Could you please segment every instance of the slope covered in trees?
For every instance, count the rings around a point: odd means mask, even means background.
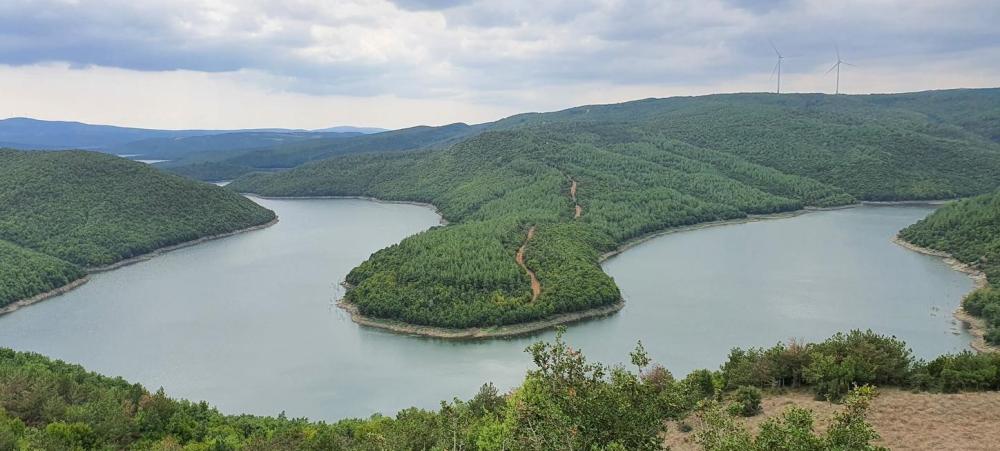
[[[391,152],[444,146],[476,132],[481,128],[460,123],[437,127],[422,126],[351,137],[334,136],[292,141],[273,146],[241,149],[213,149],[209,151],[195,152],[176,160],[156,165],[170,172],[201,180],[229,180],[250,172],[281,170],[333,156],[367,152]]]
[[[104,154],[79,151],[55,152],[31,152],[0,150],[0,263],[0,306],[57,287],[82,276],[84,268],[107,265],[164,247],[212,235],[225,233],[265,223],[274,219],[274,214],[243,197],[221,188],[163,173],[143,164]]]
[[[439,410],[405,409],[394,416],[374,415],[367,419],[346,419],[330,424],[290,418],[222,414],[205,403],[170,399],[162,391],[152,392],[137,384],[88,372],[80,367],[33,354],[0,349],[0,449],[261,450],[539,450],[562,449],[611,450],[662,450],[662,435],[667,420],[680,420],[696,414],[710,421],[697,440],[705,449],[758,449],[853,450],[868,449],[879,436],[865,420],[865,403],[858,404],[859,396],[868,401],[875,394],[872,385],[938,392],[1000,390],[1000,355],[963,353],[941,356],[929,362],[915,360],[903,342],[869,332],[852,331],[820,343],[779,345],[765,349],[734,349],[725,364],[717,371],[699,370],[677,380],[667,369],[650,361],[640,343],[631,355],[632,367],[608,366],[591,362],[561,339],[560,333],[553,343],[535,343],[527,350],[535,364],[518,388],[503,394],[487,383],[471,400],[442,402]],[[785,412],[798,420],[766,428],[755,438],[738,428],[726,427],[733,417],[759,414],[761,389],[804,387],[820,395],[845,400],[845,408],[821,435],[814,430],[810,412],[798,409]]]
[[[986,274],[989,285],[972,293],[963,300],[963,308],[971,314],[983,318],[988,328],[984,337],[989,343],[1000,344],[1000,291],[996,288],[1000,283],[1000,191],[991,194],[965,199],[942,207],[926,218],[900,232],[900,238],[919,246],[949,253],[957,259],[980,269]]]
[[[957,126],[944,126],[921,113],[875,105],[865,96],[758,95],[753,94],[639,101],[616,105],[583,107],[556,113],[519,115],[488,125],[488,130],[446,147],[403,153],[372,153],[334,157],[275,174],[251,174],[233,182],[232,189],[275,196],[358,195],[433,203],[451,224],[427,231],[374,254],[346,277],[353,287],[346,297],[363,315],[424,325],[458,328],[518,323],[617,303],[621,297],[613,281],[598,266],[600,256],[635,238],[672,227],[796,210],[807,206],[830,207],[866,200],[940,199],[982,193],[1000,186],[1000,145]],[[532,227],[537,231],[525,247],[525,263],[543,285],[540,297],[532,299],[529,275],[516,264],[515,255]],[[575,202],[569,193],[573,180],[578,183]],[[577,203],[584,213],[575,219]]]

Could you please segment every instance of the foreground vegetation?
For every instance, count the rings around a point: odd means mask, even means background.
[[[1000,355],[962,353],[943,356],[930,362],[916,361],[901,341],[869,332],[854,331],[817,344],[780,344],[768,349],[735,350],[719,371],[700,370],[677,380],[663,367],[650,362],[640,343],[631,355],[632,368],[610,367],[589,362],[558,335],[553,343],[536,343],[527,349],[535,365],[518,388],[504,394],[487,384],[469,401],[443,402],[439,410],[406,409],[391,417],[376,414],[368,419],[346,419],[330,424],[297,419],[222,414],[204,403],[173,400],[160,391],[150,392],[139,385],[91,373],[79,367],[33,354],[0,349],[0,449],[313,450],[430,450],[577,449],[660,450],[666,420],[681,420],[695,413],[709,419],[710,428],[699,433],[699,442],[707,449],[868,449],[878,436],[865,421],[867,404],[875,394],[871,385],[941,391],[1000,389]],[[813,432],[809,411],[791,410],[755,437],[733,426],[731,415],[755,415],[761,398],[755,387],[808,387],[820,396],[844,400],[845,409],[823,435]]]
[[[988,192],[1000,185],[1000,145],[983,133],[980,122],[973,129],[913,110],[887,106],[865,96],[775,95],[752,94],[637,101],[618,105],[583,107],[555,113],[520,115],[481,127],[485,129],[448,146],[416,151],[340,156],[304,165],[282,173],[244,175],[230,186],[236,190],[272,196],[362,196],[433,203],[451,224],[430,230],[380,251],[352,271],[345,280],[353,286],[346,298],[365,316],[447,328],[486,327],[518,323],[614,304],[621,299],[617,286],[599,267],[600,256],[631,240],[672,227],[797,210],[807,206],[833,207],[865,200],[942,199]],[[541,295],[533,299],[529,276],[514,260],[522,243],[526,265],[541,283]],[[949,109],[957,109],[974,94],[945,99]],[[577,182],[575,201],[568,191]]]
[[[919,246],[949,253],[957,259],[985,273],[989,284],[968,295],[963,301],[963,308],[969,313],[984,320],[987,325],[985,340],[993,344],[1000,344],[1000,291],[996,288],[1000,283],[1000,192],[971,198],[944,206],[928,217],[900,232],[900,238]]]
[[[83,276],[86,268],[108,265],[167,246],[262,224],[274,219],[274,213],[243,197],[221,188],[162,173],[143,164],[104,154],[77,151],[57,152],[27,152],[0,149],[0,306],[51,290]]]

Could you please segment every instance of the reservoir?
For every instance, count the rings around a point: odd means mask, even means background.
[[[349,199],[276,200],[253,198],[279,215],[281,221],[272,227],[174,251],[148,261],[92,276],[92,280],[77,290],[0,317],[0,346],[35,352],[84,365],[87,369],[141,383],[152,391],[162,386],[173,397],[207,401],[226,413],[279,414],[329,421],[381,412],[390,414],[409,406],[435,409],[441,399],[470,398],[481,384],[491,381],[504,391],[518,384],[531,363],[523,349],[535,340],[552,338],[553,332],[512,339],[464,342],[405,336],[358,326],[331,302],[347,272],[377,250],[439,223],[439,217],[427,207]],[[629,352],[640,338],[653,359],[680,377],[695,368],[718,368],[732,346],[768,346],[787,339],[821,340],[838,331],[864,327],[903,338],[921,358],[968,348],[969,336],[954,325],[951,313],[973,283],[937,259],[906,250],[888,241],[898,230],[932,212],[929,206],[864,207],[817,212],[789,218],[715,227],[660,236],[632,248],[602,264],[619,285],[627,303],[617,315],[569,326],[567,340],[591,359],[611,363],[627,362]]]

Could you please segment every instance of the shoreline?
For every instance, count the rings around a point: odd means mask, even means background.
[[[268,200],[302,200],[327,199],[364,200],[382,204],[398,204],[419,206],[431,209],[440,217],[439,221],[440,225],[447,225],[450,223],[444,217],[438,207],[430,203],[414,201],[396,200],[388,200],[367,196],[264,196],[256,193],[248,192],[240,192],[241,195],[250,196]]]
[[[352,321],[360,325],[381,329],[400,334],[432,338],[468,340],[495,338],[507,338],[531,334],[558,326],[611,315],[625,308],[625,300],[621,299],[613,304],[574,312],[558,314],[547,318],[528,322],[501,326],[464,328],[460,329],[412,324],[397,320],[374,318],[361,314],[355,305],[349,302],[344,297],[335,301],[338,307],[350,314]],[[766,220],[790,218],[809,213],[859,207],[861,203],[835,207],[808,207],[797,210],[779,213],[756,215],[749,215],[744,218],[717,221],[670,228],[648,234],[628,241],[614,250],[601,255],[598,260],[599,265],[606,260],[644,242],[664,235],[719,226],[741,224]],[[353,289],[346,281],[340,284],[347,290]],[[370,200],[379,200],[360,197],[346,197]],[[330,196],[325,198],[346,198],[344,197]]]
[[[902,201],[860,201],[852,204],[830,207],[822,207],[806,206],[801,209],[769,214],[750,214],[743,218],[739,218],[706,222],[674,227],[646,234],[629,240],[616,248],[601,255],[597,263],[601,263],[629,249],[652,239],[669,234],[691,231],[720,226],[743,224],[778,219],[785,219],[817,212],[845,210],[867,206],[875,207],[894,206],[941,206],[958,199],[951,200],[924,200]]]
[[[277,217],[265,223],[220,234],[212,235],[156,249],[146,253],[104,266],[83,268],[86,273],[84,276],[69,283],[46,292],[40,293],[26,299],[18,300],[0,308],[0,316],[15,312],[21,308],[34,304],[47,299],[67,293],[89,282],[91,274],[101,273],[149,260],[169,252],[203,243],[269,227],[277,223],[280,219]]]
[[[613,304],[575,312],[558,314],[544,319],[521,323],[499,326],[462,328],[462,329],[417,325],[396,320],[381,319],[365,316],[359,312],[357,306],[349,302],[344,298],[337,300],[336,305],[350,315],[353,322],[359,325],[376,328],[399,334],[432,338],[462,340],[468,340],[502,338],[508,338],[532,334],[563,325],[606,316],[616,313],[624,307],[625,303],[623,299]]]
[[[352,321],[360,325],[386,330],[401,334],[443,339],[467,339],[506,338],[534,333],[560,325],[611,315],[625,307],[625,300],[621,299],[612,305],[556,315],[548,318],[524,323],[493,327],[478,327],[459,329],[411,324],[402,321],[369,317],[358,312],[357,306],[346,301],[346,297],[337,300],[336,305],[350,314]],[[644,242],[666,235],[720,226],[742,224],[777,219],[784,219],[817,212],[841,210],[867,206],[924,205],[940,206],[952,200],[919,200],[915,201],[881,201],[877,202],[861,201],[852,204],[830,207],[820,207],[806,206],[801,209],[769,214],[752,214],[742,218],[714,221],[669,228],[641,236],[627,241],[613,250],[600,255],[597,261],[598,265]],[[409,201],[390,201],[362,196],[319,196],[273,197],[261,196],[251,193],[244,193],[267,199],[359,199],[387,203],[403,203],[430,207],[440,214],[435,205]],[[353,287],[343,281],[341,285],[348,291]],[[442,217],[442,225],[448,224]]]
[[[809,207],[797,210],[778,213],[751,215],[741,218],[713,221],[673,227],[650,233],[628,240],[613,250],[601,254],[598,260],[598,265],[634,247],[656,238],[667,235],[722,226],[743,224],[778,219],[786,219],[816,212],[856,208],[862,204],[852,204],[838,207]]]
[[[10,303],[0,309],[0,316],[15,312],[20,309],[53,297],[66,293],[87,283],[90,279],[89,273],[82,277],[72,281],[67,284],[61,286],[45,292],[37,294],[31,297]]]
[[[951,269],[966,274],[973,282],[973,288],[970,293],[985,287],[988,283],[984,272],[956,259],[949,253],[919,246],[904,240],[897,234],[890,240],[895,244],[914,252],[942,259]],[[953,317],[965,327],[973,337],[969,345],[973,349],[978,352],[1000,352],[1000,346],[991,345],[985,341],[986,325],[982,319],[973,316],[964,310],[959,299],[959,306],[953,312]]]
[[[277,216],[268,222],[245,228],[219,234],[211,235],[155,249],[149,252],[113,263],[108,265],[84,268],[85,271],[90,274],[110,271],[141,262],[146,261],[169,252],[215,240],[224,238],[244,233],[263,229],[276,224],[279,220]]]

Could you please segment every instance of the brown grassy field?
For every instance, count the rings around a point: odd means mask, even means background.
[[[878,444],[894,450],[1000,450],[1000,392],[991,392],[948,394],[915,393],[893,389],[883,389],[874,401],[868,419],[882,437]],[[824,401],[815,401],[811,393],[795,391],[779,395],[766,395],[763,402],[764,414],[744,420],[753,431],[767,417],[779,414],[789,406],[795,405],[813,410],[818,430],[824,431],[830,419],[841,407]],[[677,425],[671,422],[664,442],[673,450],[692,450],[701,449],[693,442],[700,425],[695,417],[685,421],[695,429],[687,433],[679,432]]]

